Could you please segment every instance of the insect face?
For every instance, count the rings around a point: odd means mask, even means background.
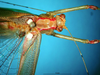
[[[58,15],[56,16],[57,24],[57,29],[56,30],[60,32],[62,31],[64,26],[65,26],[65,20],[66,22],[65,17],[65,15],[63,14]]]

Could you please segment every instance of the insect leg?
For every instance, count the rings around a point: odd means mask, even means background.
[[[70,40],[79,42],[89,44],[95,44],[100,42],[100,40],[90,40],[90,41],[87,39],[81,39],[73,37],[60,34],[54,32],[50,35],[60,38]]]
[[[89,43],[90,41],[89,40],[85,40],[77,38],[72,37],[72,34],[71,36],[67,36],[55,33],[54,31],[51,35],[53,35],[53,36],[65,39],[74,41],[79,51],[80,55],[82,58],[85,68],[86,71],[88,75],[89,75],[89,73],[84,59],[83,54],[82,54],[80,49],[77,44],[76,41],[83,43]],[[99,39],[98,41],[100,41]],[[92,42],[93,42],[93,41],[92,40]]]
[[[72,11],[85,9],[90,9],[88,8],[95,10],[100,10],[100,8],[97,7],[92,5],[86,5],[82,6],[70,8],[63,9],[54,11],[48,12],[47,13],[47,14],[54,15],[62,13],[64,13]]]

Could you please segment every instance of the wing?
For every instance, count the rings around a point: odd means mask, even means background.
[[[16,39],[11,37],[16,37],[17,30],[9,30],[8,27],[9,23],[11,23],[11,25],[14,25],[12,21],[11,22],[11,18],[15,18],[14,19],[22,16],[33,15],[27,12],[15,9],[12,9],[0,8],[0,47],[1,45],[0,50],[0,75],[5,75],[9,74],[11,75],[11,73],[13,74],[17,74],[17,73],[22,75],[23,74],[28,74],[26,75],[32,74],[36,73],[35,72],[36,65],[38,57],[39,51],[40,42],[41,34],[39,33],[33,36],[33,37],[30,41],[28,40],[27,40],[26,36],[24,39],[24,37],[19,39],[17,35],[17,38]],[[25,53],[24,55],[22,54]],[[19,66],[16,66],[17,65]],[[14,68],[11,68],[12,67]]]
[[[38,58],[39,53],[39,49],[41,37],[41,34],[36,34],[38,35],[34,35],[34,37],[29,41],[26,40],[26,36],[25,38],[17,39],[19,38],[15,39],[5,39],[7,40],[3,39],[0,39],[0,75],[12,75],[10,74],[15,75],[17,75],[17,73],[20,75],[31,75],[35,73],[35,70]],[[27,48],[27,50],[23,56],[24,49],[25,50],[26,50]],[[24,45],[27,45],[25,48]]]
[[[10,17],[17,18],[21,16],[29,15],[33,15],[32,14],[26,11],[21,10],[17,9],[4,8],[0,8],[0,17]]]
[[[40,42],[41,38],[41,33],[40,33],[33,35],[33,37],[30,41],[29,39],[28,41],[26,36],[25,39],[23,43],[23,47],[20,47],[24,49],[23,50],[21,54],[20,64],[19,68],[18,75],[34,75],[35,73],[36,66],[38,58],[39,53],[40,49],[39,51],[40,45],[41,40]]]
[[[33,15],[30,13],[22,10],[14,9],[4,8],[0,8],[0,22],[13,22],[13,18],[15,23],[16,21],[15,20],[20,17],[24,16]],[[19,19],[19,21],[20,21],[20,20]],[[18,22],[18,21],[17,20],[17,22]]]
[[[4,36],[5,37],[6,35],[6,38],[9,37],[7,38],[12,37],[18,37],[19,33],[22,33],[20,32],[22,29],[23,27],[24,29],[26,28],[22,26],[27,26],[28,27],[28,25],[26,25],[26,23],[29,18],[33,18],[34,16],[34,15],[28,12],[22,10],[14,9],[4,8],[0,8],[0,36]]]
[[[18,70],[18,66],[17,66],[19,59],[18,61],[19,57],[18,59],[19,49],[18,49],[20,45],[21,44],[23,39],[22,38],[20,39],[16,38],[18,39],[0,39],[0,75],[4,75],[11,74],[9,75],[13,74],[12,75],[16,74]],[[17,65],[14,65],[15,64]]]

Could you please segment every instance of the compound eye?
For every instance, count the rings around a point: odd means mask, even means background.
[[[58,15],[63,18],[65,18],[65,15],[63,14]]]
[[[63,27],[62,26],[58,26],[57,29],[57,31],[61,32],[63,29]]]

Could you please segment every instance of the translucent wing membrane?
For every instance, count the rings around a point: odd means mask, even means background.
[[[8,75],[6,74],[10,75],[13,74],[13,75],[17,73],[18,71],[18,66],[16,65],[20,64],[17,62],[21,59],[17,58],[20,57],[18,55],[19,51],[18,53],[19,50],[19,48],[18,50],[20,43],[21,45],[22,39],[5,39],[7,40],[3,39],[0,39],[0,75]]]
[[[20,34],[20,29],[18,29],[14,26],[17,25],[18,25],[18,24],[22,26],[23,25],[25,25],[22,21],[27,19],[27,14],[28,15],[33,15],[29,13],[28,12],[16,9],[0,8],[0,75],[12,75],[10,74],[14,75],[18,74],[23,75],[33,75],[35,74],[35,70],[38,57],[39,52],[39,48],[40,44],[41,35],[40,33],[33,35],[35,34],[32,34],[33,36],[31,40],[27,40],[25,35],[24,35],[25,37],[21,36],[23,37],[19,36],[25,34],[23,33]],[[22,16],[25,18],[20,19],[19,17],[23,17]],[[28,16],[28,18],[32,17],[34,16]],[[26,17],[24,17],[25,15]],[[24,52],[24,56],[23,54]]]
[[[23,55],[22,56],[23,51],[23,47],[25,39],[24,37],[19,39],[18,38],[14,39],[0,39],[0,75],[18,75],[16,74],[23,75],[33,75],[35,74],[35,70],[38,58],[39,53],[39,49],[40,43],[41,34],[36,34],[38,35],[35,35],[31,41],[33,42],[29,44],[31,45],[28,45],[28,47],[27,52]]]
[[[20,62],[19,70],[18,75],[34,75],[35,73],[36,66],[39,54],[40,49],[39,51],[40,45],[41,40],[40,42],[41,38],[40,40],[41,36],[41,34],[40,33],[36,35],[34,35],[34,36],[32,40],[31,39],[32,42],[30,44],[28,49],[27,50],[24,55],[22,54]],[[29,41],[28,41],[26,42],[31,42]]]
[[[18,38],[18,35],[20,35],[16,33],[19,31],[15,30],[17,31],[4,30],[1,30],[0,28],[0,39],[5,39],[12,38],[10,39],[17,38]]]

